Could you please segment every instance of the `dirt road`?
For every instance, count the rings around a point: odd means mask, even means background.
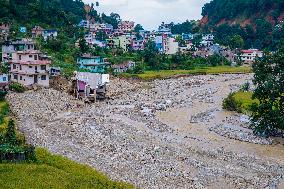
[[[29,142],[35,145],[48,148],[52,152],[66,156],[76,161],[90,165],[114,179],[130,182],[141,188],[254,188],[275,188],[283,186],[282,180],[284,173],[284,144],[274,144],[272,139],[264,139],[254,136],[248,127],[247,118],[241,115],[224,111],[221,107],[222,99],[228,95],[230,91],[237,90],[241,84],[251,80],[251,75],[213,75],[211,76],[196,76],[164,80],[158,80],[146,83],[132,83],[121,80],[113,80],[109,92],[112,98],[106,102],[100,102],[94,105],[85,106],[66,94],[52,90],[44,90],[22,94],[10,94],[8,98],[10,102],[12,110],[18,118],[20,130],[26,135]]]

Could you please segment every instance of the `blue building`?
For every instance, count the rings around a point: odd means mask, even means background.
[[[106,59],[99,56],[92,56],[88,54],[85,54],[77,58],[77,63],[79,67],[79,68],[87,70],[93,73],[105,73],[110,66],[110,63],[107,62]]]
[[[183,33],[182,35],[182,39],[185,41],[190,41],[194,39],[194,38],[193,34],[188,33],[188,34]]]
[[[161,53],[163,52],[163,36],[157,36],[156,35],[155,40],[156,49]]]

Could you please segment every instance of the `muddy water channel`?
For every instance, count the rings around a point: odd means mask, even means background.
[[[26,135],[29,142],[35,145],[47,148],[52,152],[63,155],[73,160],[90,165],[106,174],[113,179],[130,182],[141,188],[169,189],[206,188],[257,188],[283,188],[284,164],[284,152],[283,139],[266,139],[255,136],[249,126],[249,117],[221,109],[222,100],[232,91],[238,90],[241,85],[252,79],[252,75],[208,75],[206,76],[196,76],[148,82],[133,82],[115,79],[111,83],[109,87],[110,100],[81,107],[79,102],[66,94],[51,89],[21,94],[10,94],[8,98],[10,102],[12,110],[18,118],[20,130]]]

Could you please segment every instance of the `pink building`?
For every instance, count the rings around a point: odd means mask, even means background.
[[[9,33],[10,29],[10,25],[7,23],[0,23],[0,32],[5,33]]]
[[[33,38],[38,37],[43,35],[44,29],[39,26],[35,26],[32,30],[32,36]]]
[[[118,24],[118,28],[120,31],[127,32],[133,31],[135,26],[135,22],[131,21],[122,21]]]
[[[36,50],[33,50],[29,51],[19,51],[12,53],[12,59],[10,60],[9,61],[11,69],[10,68],[11,81],[19,83],[25,86],[30,86],[34,84],[45,87],[49,87],[49,67],[51,63],[51,60],[47,56]]]

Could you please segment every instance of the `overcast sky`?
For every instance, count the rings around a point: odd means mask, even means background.
[[[82,0],[86,3],[94,3],[97,1],[100,3],[100,7],[98,8],[98,12],[101,13],[103,12],[109,14],[112,12],[119,13],[123,20],[130,20],[134,21],[143,25],[145,29],[151,30],[156,29],[161,22],[171,22],[180,23],[186,20],[198,19],[202,18],[201,17],[202,6],[206,3],[211,1],[210,0]]]

